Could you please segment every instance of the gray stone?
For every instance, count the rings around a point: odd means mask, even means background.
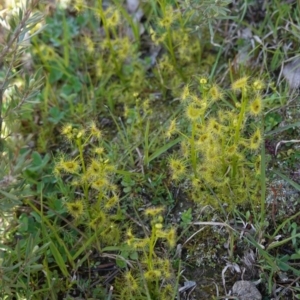
[[[232,295],[238,297],[239,300],[261,300],[262,298],[262,296],[256,287],[252,282],[248,281],[242,281],[244,280],[240,281],[235,282],[235,283],[232,288]]]
[[[287,81],[291,89],[296,89],[300,87],[300,58],[298,57],[296,58],[295,58],[290,62],[284,66],[283,71],[283,75]]]

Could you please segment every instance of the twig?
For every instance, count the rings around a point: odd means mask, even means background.
[[[288,143],[299,143],[300,141],[300,140],[283,140],[279,142],[278,142],[275,149],[275,155],[277,155],[278,148],[279,148],[281,144]]]

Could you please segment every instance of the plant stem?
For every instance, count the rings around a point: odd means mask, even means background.
[[[261,222],[264,222],[265,218],[265,208],[266,190],[266,168],[265,149],[265,145],[263,141],[261,148],[261,190]],[[262,122],[261,126],[262,136],[264,135],[264,117],[262,117]]]
[[[245,114],[246,108],[248,101],[247,93],[246,89],[242,89],[241,104],[240,115],[239,113],[238,123],[236,127],[235,133],[234,144],[237,145],[240,139],[240,133],[242,129],[242,124],[245,118]],[[235,158],[233,162],[233,169],[232,174],[234,179],[237,173],[237,164],[238,158]]]
[[[197,160],[195,146],[195,136],[196,126],[196,122],[193,122],[192,125],[192,132],[190,140],[191,150],[191,162],[194,174],[197,179]]]

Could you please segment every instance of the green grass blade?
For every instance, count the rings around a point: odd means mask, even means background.
[[[295,182],[289,178],[288,177],[277,170],[273,170],[275,169],[272,170],[270,171],[277,175],[283,179],[292,186],[298,191],[300,191],[300,185]]]
[[[266,165],[265,148],[265,144],[263,141],[261,149],[261,163],[260,167],[261,175],[261,216],[260,221],[261,223],[264,222],[265,218],[265,210],[266,192]],[[264,131],[263,133],[264,127],[264,120],[262,117],[261,131],[262,129],[262,136],[264,136]]]
[[[150,162],[169,150],[172,147],[182,141],[183,137],[178,137],[178,138],[166,144],[162,147],[158,149],[151,155],[150,155],[148,159],[148,163],[150,163]]]
[[[62,272],[65,277],[68,277],[69,275],[69,274],[64,261],[59,251],[56,246],[55,246],[53,242],[50,245],[50,249],[53,256],[58,266]]]
[[[151,121],[147,120],[145,133],[144,138],[144,164],[147,165],[148,165],[149,161],[149,134],[150,122]]]
[[[70,263],[73,268],[75,267],[74,259],[68,250],[68,249],[64,242],[59,236],[56,229],[55,229],[47,218],[29,201],[27,201],[27,203],[41,218],[43,223],[45,223],[49,229],[50,229],[52,234],[55,236],[56,240],[58,243],[64,250],[68,258],[69,263]],[[47,236],[48,240],[51,240],[51,238],[48,234],[46,229],[45,226],[42,226],[42,231],[46,238]]]
[[[291,124],[281,127],[277,128],[274,130],[270,131],[266,133],[265,134],[266,137],[283,132],[287,130],[295,127],[299,127],[300,126],[300,122],[296,122],[296,123]]]
[[[279,241],[273,242],[267,247],[267,251],[280,246],[284,245],[284,244],[289,242],[291,240],[297,238],[295,237],[300,237],[300,233],[297,234],[283,240]]]
[[[271,239],[275,239],[274,238],[285,225],[291,222],[291,220],[295,219],[296,218],[300,215],[300,210],[299,212],[289,218],[285,220],[279,225],[277,227],[275,231],[272,235],[273,236],[268,237]]]

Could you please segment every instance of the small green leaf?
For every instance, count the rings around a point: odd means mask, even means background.
[[[138,252],[136,251],[132,252],[130,255],[130,259],[134,260],[138,260]]]
[[[118,267],[123,268],[127,267],[126,266],[126,261],[122,259],[118,258],[117,260],[116,258],[116,263]]]
[[[19,230],[22,234],[22,232],[24,233],[28,231],[28,216],[26,214],[22,213],[19,218]]]
[[[131,191],[131,187],[127,187],[123,189],[124,193],[129,193]]]
[[[296,254],[292,254],[291,257],[292,260],[296,260],[300,259],[300,253],[294,253]]]

